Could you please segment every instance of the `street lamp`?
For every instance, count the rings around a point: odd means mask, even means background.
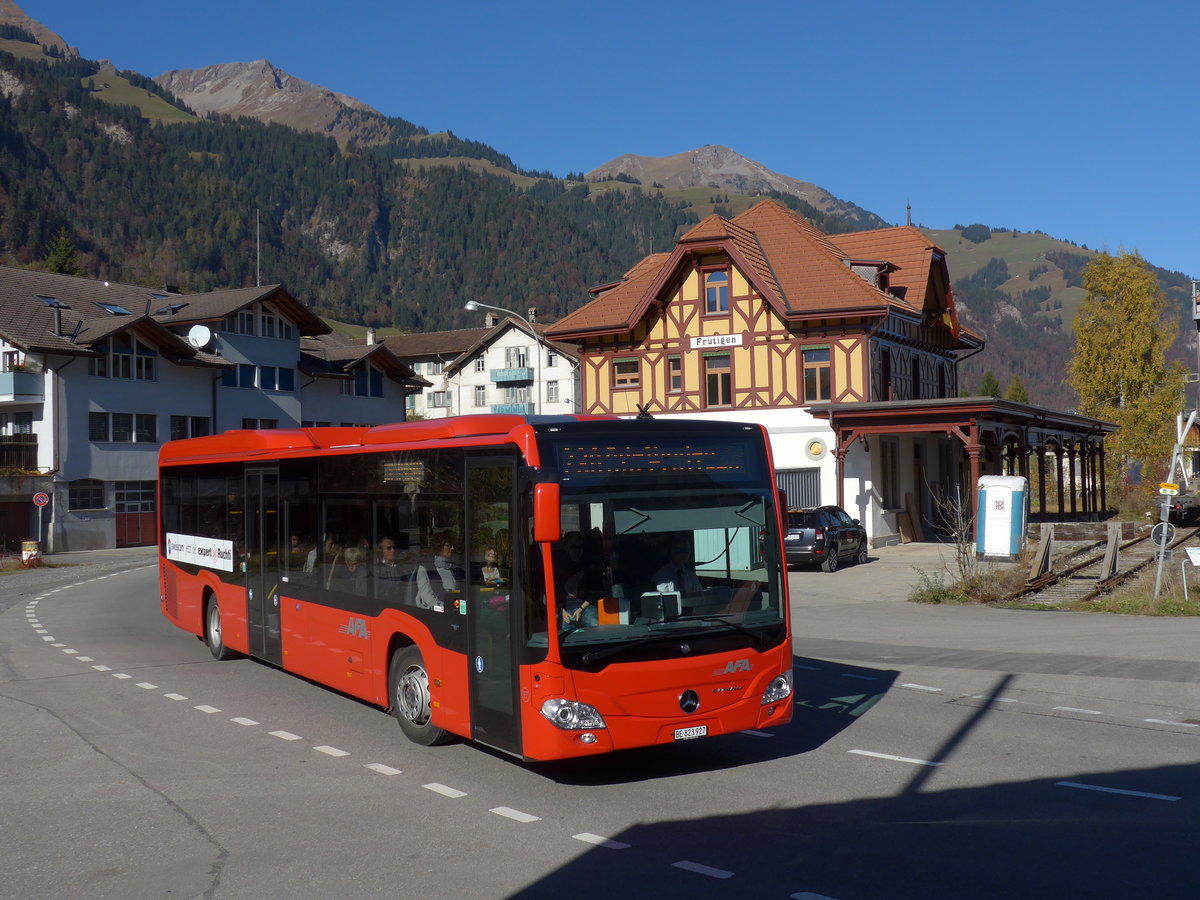
[[[543,341],[537,330],[529,319],[512,310],[484,303],[474,300],[470,300],[465,303],[465,309],[469,311],[475,311],[481,308],[490,309],[518,319],[526,324],[538,345],[548,348]],[[535,413],[540,413],[542,405],[540,378],[540,366],[535,361],[533,387],[535,398]]]

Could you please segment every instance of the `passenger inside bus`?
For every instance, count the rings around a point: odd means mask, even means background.
[[[341,557],[341,562],[334,564],[330,571],[327,587],[334,590],[363,595],[367,594],[367,583],[368,573],[364,552],[360,546],[352,545],[344,548]]]
[[[593,625],[599,624],[596,603],[606,592],[605,565],[599,546],[590,544],[579,531],[570,531],[562,537],[559,563],[563,593],[560,604],[564,624]]]
[[[427,564],[419,563],[415,573],[414,588],[414,602],[416,606],[427,609],[444,610],[447,599],[456,596],[460,590],[461,572],[454,563],[454,559],[458,544],[457,540],[450,532],[439,532],[433,536],[431,543],[432,560]]]
[[[385,536],[378,541],[377,555],[372,572],[377,598],[395,604],[402,602],[408,575],[398,561],[399,540],[391,536]]]

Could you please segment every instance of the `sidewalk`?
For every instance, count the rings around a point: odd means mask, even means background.
[[[906,601],[914,588],[919,585],[922,572],[933,578],[939,571],[948,582],[957,580],[958,574],[954,545],[946,543],[915,542],[904,544],[873,548],[866,565],[845,565],[834,573],[826,573],[816,568],[794,568],[788,573],[792,606],[818,606],[844,602],[849,598],[862,602],[887,602]]]

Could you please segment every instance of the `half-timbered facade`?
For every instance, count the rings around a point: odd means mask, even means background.
[[[937,525],[937,504],[951,495],[961,499],[973,473],[953,425],[892,433],[876,443],[860,432],[847,444],[827,412],[859,404],[893,403],[899,408],[935,408],[958,394],[957,361],[984,348],[983,339],[958,323],[944,252],[912,225],[830,237],[775,201],[764,201],[731,220],[711,215],[680,238],[672,252],[646,256],[619,281],[593,289],[594,300],[548,328],[547,337],[580,344],[582,405],[587,413],[701,416],[760,422],[769,430],[781,483],[794,507],[838,502],[863,521],[876,543],[899,538],[904,523]]]

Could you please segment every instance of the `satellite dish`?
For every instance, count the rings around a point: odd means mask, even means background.
[[[212,332],[207,326],[200,324],[196,324],[189,329],[187,337],[188,342],[193,346],[199,349],[207,349],[212,341]]]

